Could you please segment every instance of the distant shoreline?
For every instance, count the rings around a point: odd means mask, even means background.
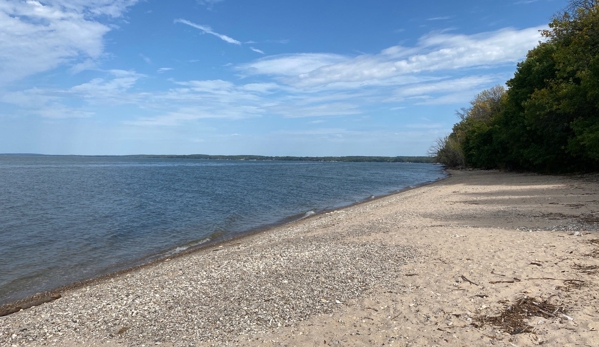
[[[229,160],[252,161],[297,161],[320,162],[367,162],[420,163],[435,163],[435,159],[427,156],[397,156],[393,157],[387,156],[325,156],[321,157],[303,156],[272,156],[250,155],[211,155],[201,154],[179,155],[60,155],[46,154],[24,153],[0,153],[0,157],[5,156],[16,157],[20,156],[27,157],[79,157],[102,158],[120,158],[167,159],[185,159],[208,160]]]

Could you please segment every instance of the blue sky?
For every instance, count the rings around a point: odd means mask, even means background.
[[[466,0],[462,1],[320,0],[287,1],[273,0],[189,0],[166,1],[146,0],[0,0],[0,153],[87,154],[187,154],[330,155],[425,155],[435,138],[446,135],[457,120],[455,110],[465,106],[478,92],[506,81],[513,76],[517,64],[542,39],[538,31],[546,27],[552,15],[566,6],[566,0]]]

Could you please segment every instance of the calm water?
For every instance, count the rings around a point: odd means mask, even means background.
[[[25,297],[32,294],[135,265],[198,245],[209,240],[227,238],[253,229],[302,217],[312,213],[339,207],[444,177],[441,167],[429,164],[212,161],[201,160],[64,157],[22,157],[0,156],[0,304]]]

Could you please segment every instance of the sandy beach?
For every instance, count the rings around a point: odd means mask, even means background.
[[[599,346],[599,176],[563,177],[481,171],[454,171],[443,181],[299,221],[162,262],[83,287],[62,292],[59,299],[0,317],[0,346],[424,346]]]

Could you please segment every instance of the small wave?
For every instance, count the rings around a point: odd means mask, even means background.
[[[311,216],[315,214],[316,214],[316,212],[312,210],[311,210],[307,212],[306,212],[302,218],[300,219],[303,219]]]
[[[169,251],[164,254],[167,258],[168,257],[181,253],[190,249],[191,248],[197,247],[212,240],[212,236],[209,236],[209,237],[202,239],[198,241],[190,242],[187,244],[183,246],[176,247],[175,249]]]
[[[190,248],[188,246],[184,246],[182,247],[177,247],[174,249],[170,251],[169,251],[165,254],[167,257],[170,256],[180,253]]]

